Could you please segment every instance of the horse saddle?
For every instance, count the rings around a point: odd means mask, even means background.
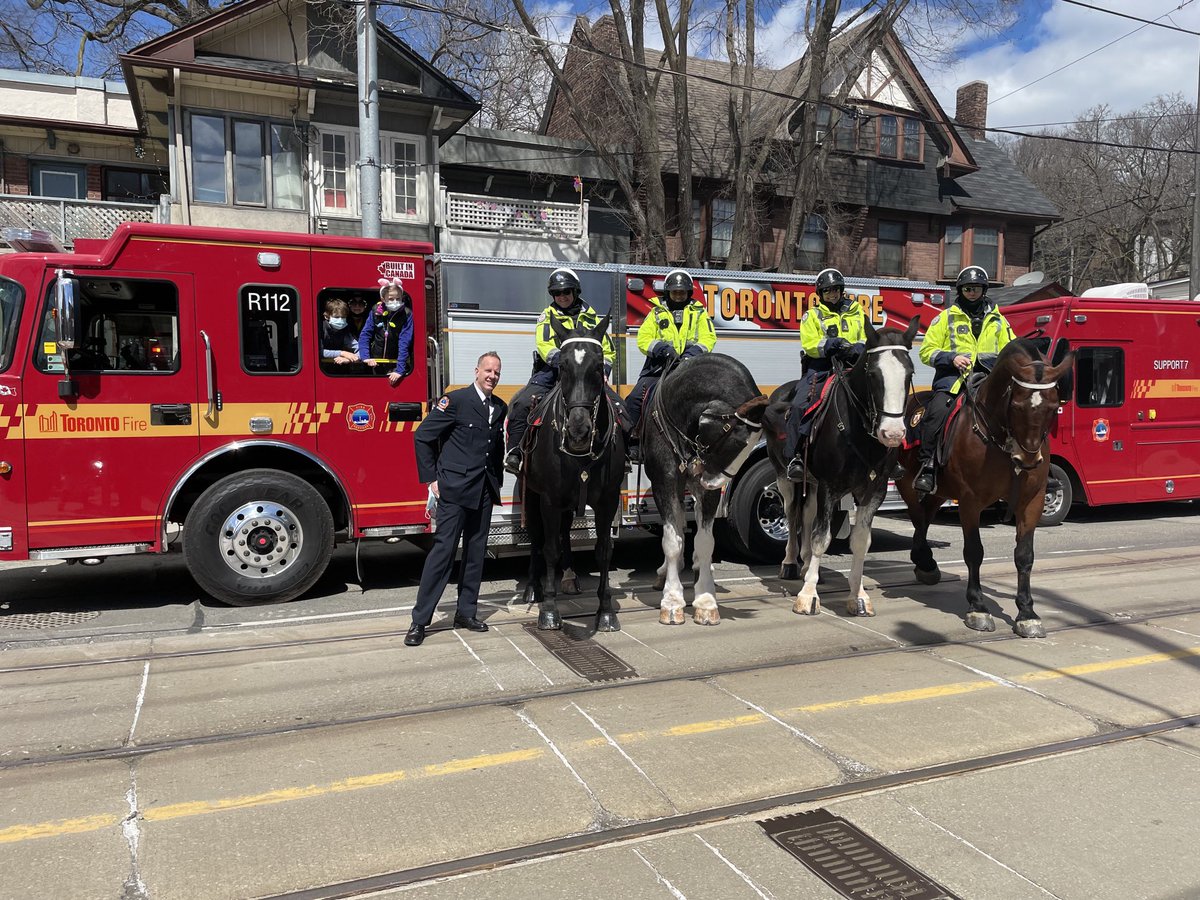
[[[658,389],[660,382],[654,382],[648,387],[640,409],[638,421],[634,422],[625,421],[627,427],[627,433],[636,440],[640,440],[644,431],[644,424],[647,419],[647,412],[651,407],[651,403]],[[620,413],[625,418],[625,406]]]

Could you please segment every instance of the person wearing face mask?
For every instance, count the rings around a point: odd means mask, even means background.
[[[380,363],[395,363],[393,370],[387,374],[390,384],[395,386],[411,371],[413,334],[412,299],[402,286],[401,280],[397,278],[380,278],[380,301],[366,321],[359,338],[360,354],[368,367],[374,368]]]
[[[800,325],[803,374],[796,390],[787,422],[787,439],[784,450],[790,458],[786,475],[792,481],[803,481],[805,468],[804,451],[813,418],[806,414],[820,396],[823,386],[834,369],[835,362],[844,367],[852,366],[865,347],[865,314],[857,300],[845,294],[845,278],[837,268],[826,268],[817,275],[815,286],[818,301],[803,314]]]
[[[933,491],[935,486],[935,451],[938,440],[966,377],[973,371],[988,371],[1005,345],[1015,338],[1010,325],[987,298],[988,273],[980,266],[968,266],[961,271],[956,280],[956,299],[954,304],[936,316],[926,331],[919,353],[921,361],[934,368],[933,393],[926,405],[920,424],[921,438],[918,453],[919,467],[913,488],[922,495]]]
[[[337,299],[326,302],[321,331],[322,359],[340,365],[359,361],[358,343],[348,325],[348,307],[347,302]]]
[[[357,340],[366,324],[369,303],[367,297],[360,293],[356,293],[351,295],[347,302],[349,307],[348,326]]]
[[[647,394],[676,359],[684,359],[711,352],[716,342],[715,328],[705,305],[694,297],[694,283],[690,274],[681,269],[674,269],[664,279],[661,293],[651,301],[651,307],[639,328],[637,341],[639,349],[645,356],[645,361],[636,384],[626,399],[625,407],[631,433],[627,440],[628,457],[633,462],[640,462],[640,445],[633,431],[637,428]]]
[[[519,474],[523,456],[521,444],[528,428],[530,414],[542,397],[549,393],[558,380],[557,360],[560,353],[559,342],[551,321],[556,320],[561,328],[569,330],[594,328],[600,319],[593,308],[582,299],[579,277],[571,268],[557,268],[550,274],[547,288],[551,301],[538,318],[536,326],[536,354],[532,376],[527,385],[514,396],[509,412],[505,469],[513,474]],[[605,334],[603,340],[604,368],[606,380],[610,375],[615,358],[615,348],[609,335]],[[606,385],[607,392],[619,411],[622,406],[614,391]]]

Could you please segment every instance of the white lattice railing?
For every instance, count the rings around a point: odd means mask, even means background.
[[[582,239],[586,233],[586,204],[573,204],[447,192],[444,195],[444,224],[446,228],[498,233],[537,235],[573,240]]]
[[[158,221],[159,206],[151,204],[134,204],[81,200],[70,200],[19,195],[0,195],[0,227],[41,229],[55,237],[63,248],[70,248],[76,238],[107,239],[119,224],[126,221],[153,222]]]

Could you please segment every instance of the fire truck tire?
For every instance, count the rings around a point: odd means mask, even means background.
[[[728,506],[724,535],[738,555],[768,562],[780,562],[786,549],[787,529],[782,500],[779,494],[774,469],[769,459],[762,459],[751,466],[737,482]]]
[[[203,492],[188,515],[183,532],[183,550],[188,569],[201,588],[216,599],[238,606],[285,602],[306,592],[324,572],[332,555],[334,523],[328,504],[312,485],[294,475],[271,469],[254,469],[225,477]]]
[[[1058,481],[1059,487],[1054,491],[1047,489],[1042,516],[1039,521],[1039,527],[1047,527],[1060,525],[1066,519],[1073,501],[1073,488],[1070,476],[1060,466],[1051,463],[1049,473],[1049,479]]]

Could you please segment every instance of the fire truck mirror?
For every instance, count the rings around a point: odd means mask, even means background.
[[[55,305],[57,325],[57,344],[64,349],[70,349],[77,346],[78,332],[77,304],[78,296],[78,283],[61,269],[57,274],[55,292]]]

